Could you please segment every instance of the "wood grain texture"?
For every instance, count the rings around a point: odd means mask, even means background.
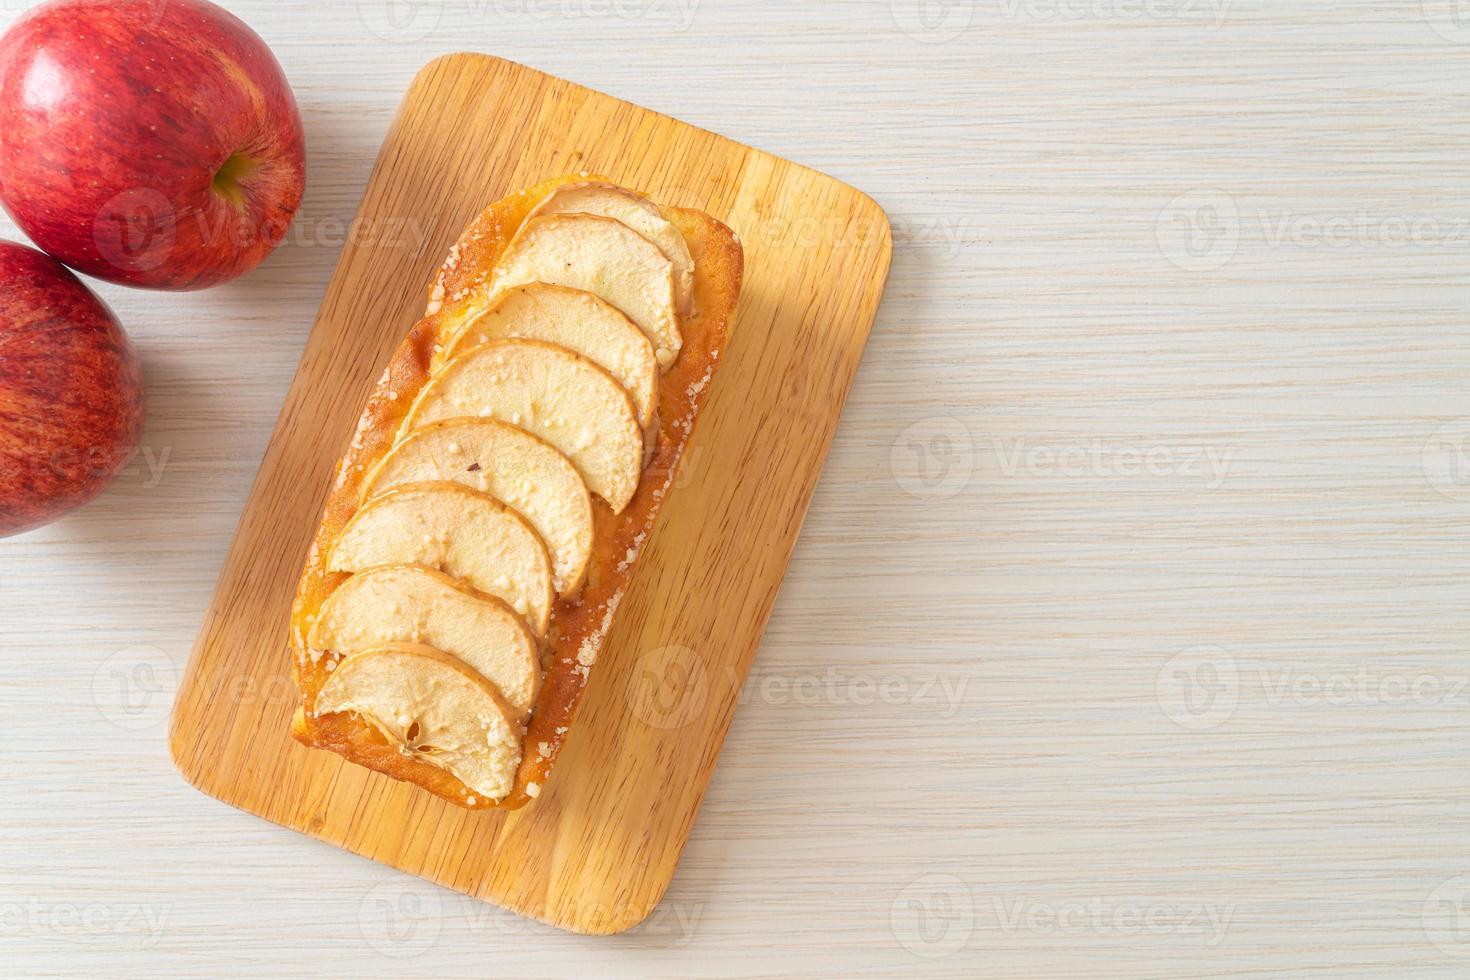
[[[147,452],[105,496],[65,522],[0,544],[0,689],[12,728],[0,801],[0,951],[12,976],[631,977],[1420,977],[1463,980],[1468,951],[1443,888],[1470,872],[1470,737],[1465,694],[1470,483],[1455,479],[1457,420],[1470,418],[1470,253],[1463,241],[1470,77],[1450,2],[1234,0],[1218,25],[1205,5],[957,0],[920,21],[921,0],[705,0],[697,5],[501,0],[364,1],[224,0],[277,50],[304,109],[310,173],[306,203],[284,246],[242,282],[200,294],[164,296],[99,285],[142,351],[150,399]],[[180,780],[166,750],[167,710],[377,152],[410,80],[432,56],[467,49],[497,53],[819,168],[874,195],[895,223],[891,281],[775,608],[673,885],[645,924],[612,939],[561,932],[224,806]],[[1236,710],[1213,728],[1184,729],[1162,711],[1156,684],[1174,656],[1199,646],[1224,648],[1238,667]],[[1209,268],[1180,268],[1160,248],[1160,219],[1176,196],[1204,188],[1228,194],[1240,220]],[[1233,451],[1224,480],[1181,458],[1152,472],[1024,455],[1089,446]],[[1363,669],[1387,696],[1315,696],[1310,687]],[[1329,243],[1311,225],[1347,217],[1352,236]],[[1415,238],[1379,234],[1399,219],[1426,222]],[[1407,701],[1387,683],[1396,676],[1426,681]],[[6,22],[29,0],[0,0]]]
[[[891,250],[889,223],[873,201],[835,180],[656,114],[503,60],[468,54],[436,59],[415,81],[387,138],[357,216],[360,227],[415,221],[427,229],[423,248],[412,251],[349,245],[333,278],[217,587],[216,598],[181,685],[170,736],[181,772],[199,788],[242,809],[559,927],[596,934],[622,931],[647,919],[671,880],[777,592],[886,283]],[[552,778],[525,811],[468,813],[410,786],[291,744],[280,698],[246,705],[234,695],[245,684],[274,687],[291,666],[282,651],[298,566],[317,522],[333,468],[354,427],[368,388],[420,310],[440,258],[487,202],[549,177],[580,170],[603,173],[667,206],[694,207],[718,216],[742,236],[748,273],[718,373],[677,477],[605,643],[581,711]]]

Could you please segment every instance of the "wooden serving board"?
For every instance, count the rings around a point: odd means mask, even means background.
[[[187,780],[225,802],[379,861],[557,926],[585,933],[615,933],[644,920],[663,896],[692,825],[803,520],[883,292],[892,249],[889,224],[874,201],[831,178],[649,111],[503,60],[462,53],[436,60],[417,76],[380,153],[358,212],[357,226],[332,279],[240,523],[176,701],[171,733],[172,754]],[[420,790],[294,743],[287,732],[296,697],[289,679],[287,623],[294,587],[333,472],[367,394],[392,350],[423,311],[429,280],[464,227],[488,202],[545,177],[584,170],[603,173],[664,203],[705,209],[737,230],[745,249],[745,285],[721,367],[678,479],[624,601],[555,772],[539,798],[518,813],[463,811]]]

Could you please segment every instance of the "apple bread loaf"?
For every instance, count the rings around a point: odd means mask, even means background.
[[[432,286],[427,310],[389,360],[340,463],[299,585],[292,616],[293,675],[303,697],[291,727],[296,738],[470,808],[518,808],[540,793],[554,763],[710,386],[740,290],[743,256],[734,233],[704,212],[656,205],[632,191],[584,174],[548,180],[488,206],[454,246]]]

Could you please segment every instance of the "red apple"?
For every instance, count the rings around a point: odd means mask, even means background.
[[[28,12],[0,38],[0,202],[37,246],[88,275],[132,286],[178,290],[202,288],[237,277],[257,265],[281,241],[302,199],[305,166],[302,126],[296,103],[281,67],[263,41],[235,16],[204,0],[52,0]]]
[[[49,256],[13,242],[0,240],[0,537],[37,527],[94,498],[135,453],[143,416],[143,391],[137,358],[112,311],[71,273]]]

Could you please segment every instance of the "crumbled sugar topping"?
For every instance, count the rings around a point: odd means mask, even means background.
[[[540,784],[533,782],[531,782],[526,785],[525,791],[527,796],[531,798],[538,797],[540,792]]]
[[[564,726],[558,726],[555,730],[555,734],[560,735],[564,735],[568,729]]]
[[[577,654],[577,663],[572,669],[585,681],[589,676],[589,667],[595,663],[602,644],[611,625],[623,595],[621,591],[608,598],[602,621],[598,628],[584,639]]]
[[[476,796],[467,796],[466,803],[471,806],[476,805],[478,801]]]
[[[646,537],[647,531],[640,531],[633,541],[631,546],[627,551],[625,557],[620,563],[617,570],[620,573],[626,572],[631,565],[636,561],[637,556]]]
[[[539,741],[536,746],[538,754],[543,758],[550,758],[552,754],[551,747],[549,743],[545,741]]]
[[[697,396],[710,383],[712,376],[712,369],[707,367],[705,372],[701,379],[689,385],[686,391],[687,395],[692,398]]]

